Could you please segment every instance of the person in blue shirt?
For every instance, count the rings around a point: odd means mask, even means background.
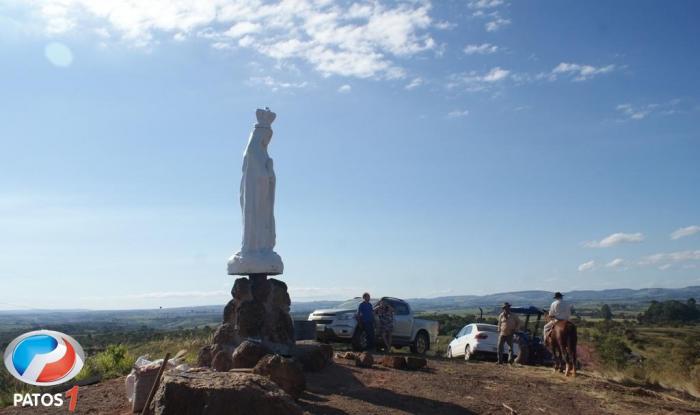
[[[373,307],[370,301],[370,293],[364,293],[362,297],[364,301],[358,306],[357,317],[366,337],[368,350],[372,350],[374,347],[374,316]]]

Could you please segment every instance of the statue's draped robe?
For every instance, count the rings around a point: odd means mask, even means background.
[[[264,254],[272,251],[275,245],[274,197],[276,180],[272,160],[268,155],[267,148],[272,136],[272,128],[256,126],[251,135],[244,156],[240,193],[240,201],[243,219],[243,235],[241,252]]]

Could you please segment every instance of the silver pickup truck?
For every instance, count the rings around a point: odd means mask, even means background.
[[[355,319],[359,304],[364,300],[358,297],[342,303],[332,309],[315,310],[309,315],[308,320],[316,322],[317,337],[319,341],[351,343],[354,350],[360,351],[366,349],[366,337]],[[403,300],[389,297],[384,297],[380,299],[390,303],[394,310],[394,326],[392,334],[392,346],[397,347],[410,346],[412,353],[423,354],[430,349],[432,343],[436,342],[438,333],[438,322],[415,318],[409,304]],[[379,330],[375,330],[377,337],[377,344],[382,344],[379,335]],[[372,301],[373,307],[378,301]],[[379,327],[377,321],[374,327]]]

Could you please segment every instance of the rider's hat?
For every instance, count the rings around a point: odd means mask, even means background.
[[[559,299],[563,298],[563,294],[561,292],[557,292],[555,293],[553,298],[555,299]]]
[[[510,308],[511,306],[511,304],[507,302],[504,302],[503,307],[502,305],[502,309]]]

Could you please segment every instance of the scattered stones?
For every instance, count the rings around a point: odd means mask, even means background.
[[[269,378],[278,385],[294,399],[297,400],[301,395],[306,387],[306,383],[303,371],[300,364],[291,359],[282,357],[279,355],[267,355],[260,359],[254,368],[253,373],[259,374]]]
[[[224,350],[219,350],[214,356],[211,363],[211,367],[218,372],[226,372],[233,368],[233,362],[232,355]]]
[[[212,345],[208,345],[202,347],[199,351],[197,361],[197,367],[210,367],[213,358],[212,353]]]
[[[341,359],[354,360],[356,359],[358,354],[353,352],[340,352],[335,354],[335,357]]]
[[[301,415],[303,411],[286,392],[271,380],[263,376],[251,373],[223,372],[214,372],[206,370],[192,370],[185,372],[165,372],[151,408],[153,413],[159,415],[177,415],[190,414],[213,415],[217,414],[238,415],[256,414],[261,415],[276,415],[280,414]]]
[[[291,355],[302,365],[304,371],[319,371],[332,363],[333,357],[333,351],[332,346],[314,341],[298,341]]]
[[[374,360],[372,354],[366,352],[362,352],[356,357],[355,362],[356,366],[361,367],[367,368],[371,368],[374,363]]]
[[[263,346],[261,344],[246,340],[237,347],[233,353],[232,358],[232,368],[253,368],[264,355],[269,354],[269,350]]]
[[[427,361],[425,358],[413,356],[409,356],[405,358],[406,362],[406,368],[409,370],[419,370],[427,366]]]
[[[407,363],[405,358],[401,356],[386,355],[381,358],[380,365],[387,367],[401,370],[407,368]]]

